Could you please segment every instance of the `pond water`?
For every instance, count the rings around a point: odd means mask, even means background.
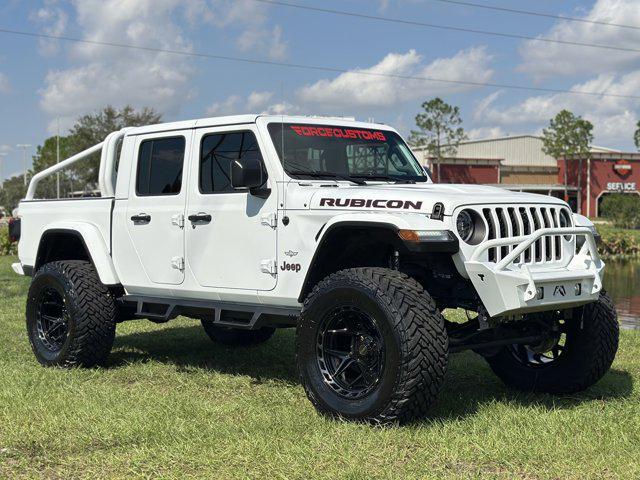
[[[631,261],[623,262],[616,262],[610,261],[606,263],[604,282],[604,287],[615,302],[620,323],[623,328],[640,330],[640,260],[636,259]]]

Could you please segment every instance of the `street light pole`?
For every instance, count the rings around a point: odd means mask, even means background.
[[[27,144],[19,144],[15,146],[18,148],[22,148],[23,150],[23,159],[24,175],[23,173],[24,186],[27,186],[27,148],[29,148],[33,145]]]
[[[1,154],[0,152],[0,188],[2,187],[4,183],[3,170],[3,161],[5,156],[7,156],[7,153],[2,152]]]
[[[56,164],[60,163],[60,119],[58,116],[57,121],[57,125],[56,146]],[[56,198],[60,199],[60,173],[56,171]]]

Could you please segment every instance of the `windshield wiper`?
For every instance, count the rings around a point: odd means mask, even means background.
[[[347,175],[333,172],[312,170],[293,170],[288,172],[289,174],[296,175],[307,175],[311,177],[318,178],[336,178],[344,180],[349,181],[358,185],[368,185],[364,180]]]
[[[359,174],[357,175],[353,175],[353,177],[362,178],[366,178],[372,180],[385,180],[392,181],[396,183],[415,184],[417,180],[407,178],[403,178],[395,176],[380,174]]]

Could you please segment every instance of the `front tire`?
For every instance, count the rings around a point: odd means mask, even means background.
[[[448,358],[448,341],[443,318],[430,296],[416,281],[397,271],[381,268],[358,268],[340,271],[329,276],[318,284],[304,302],[296,337],[296,356],[301,382],[309,399],[319,412],[341,418],[378,423],[406,422],[424,416],[437,398],[445,376]]]
[[[117,309],[115,299],[111,293],[100,281],[92,263],[84,261],[58,261],[45,264],[36,272],[29,290],[26,311],[26,323],[29,340],[33,351],[37,359],[42,365],[68,368],[75,367],[92,367],[104,363],[112,347],[115,336]]]
[[[602,378],[610,368],[618,348],[619,328],[615,306],[606,293],[602,292],[597,301],[575,309],[572,318],[560,324],[557,341],[540,348],[524,345],[515,345],[502,348],[495,356],[487,357],[487,361],[494,372],[506,385],[523,391],[559,394],[570,394],[585,390]]]

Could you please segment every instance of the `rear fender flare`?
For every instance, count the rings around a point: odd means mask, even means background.
[[[101,282],[105,285],[115,285],[120,284],[107,244],[100,231],[95,225],[89,223],[77,222],[56,222],[46,226],[41,233],[36,263],[40,258],[41,252],[40,250],[47,235],[55,233],[69,234],[75,236],[81,240],[89,257],[97,272]],[[36,269],[40,266],[37,262]]]

